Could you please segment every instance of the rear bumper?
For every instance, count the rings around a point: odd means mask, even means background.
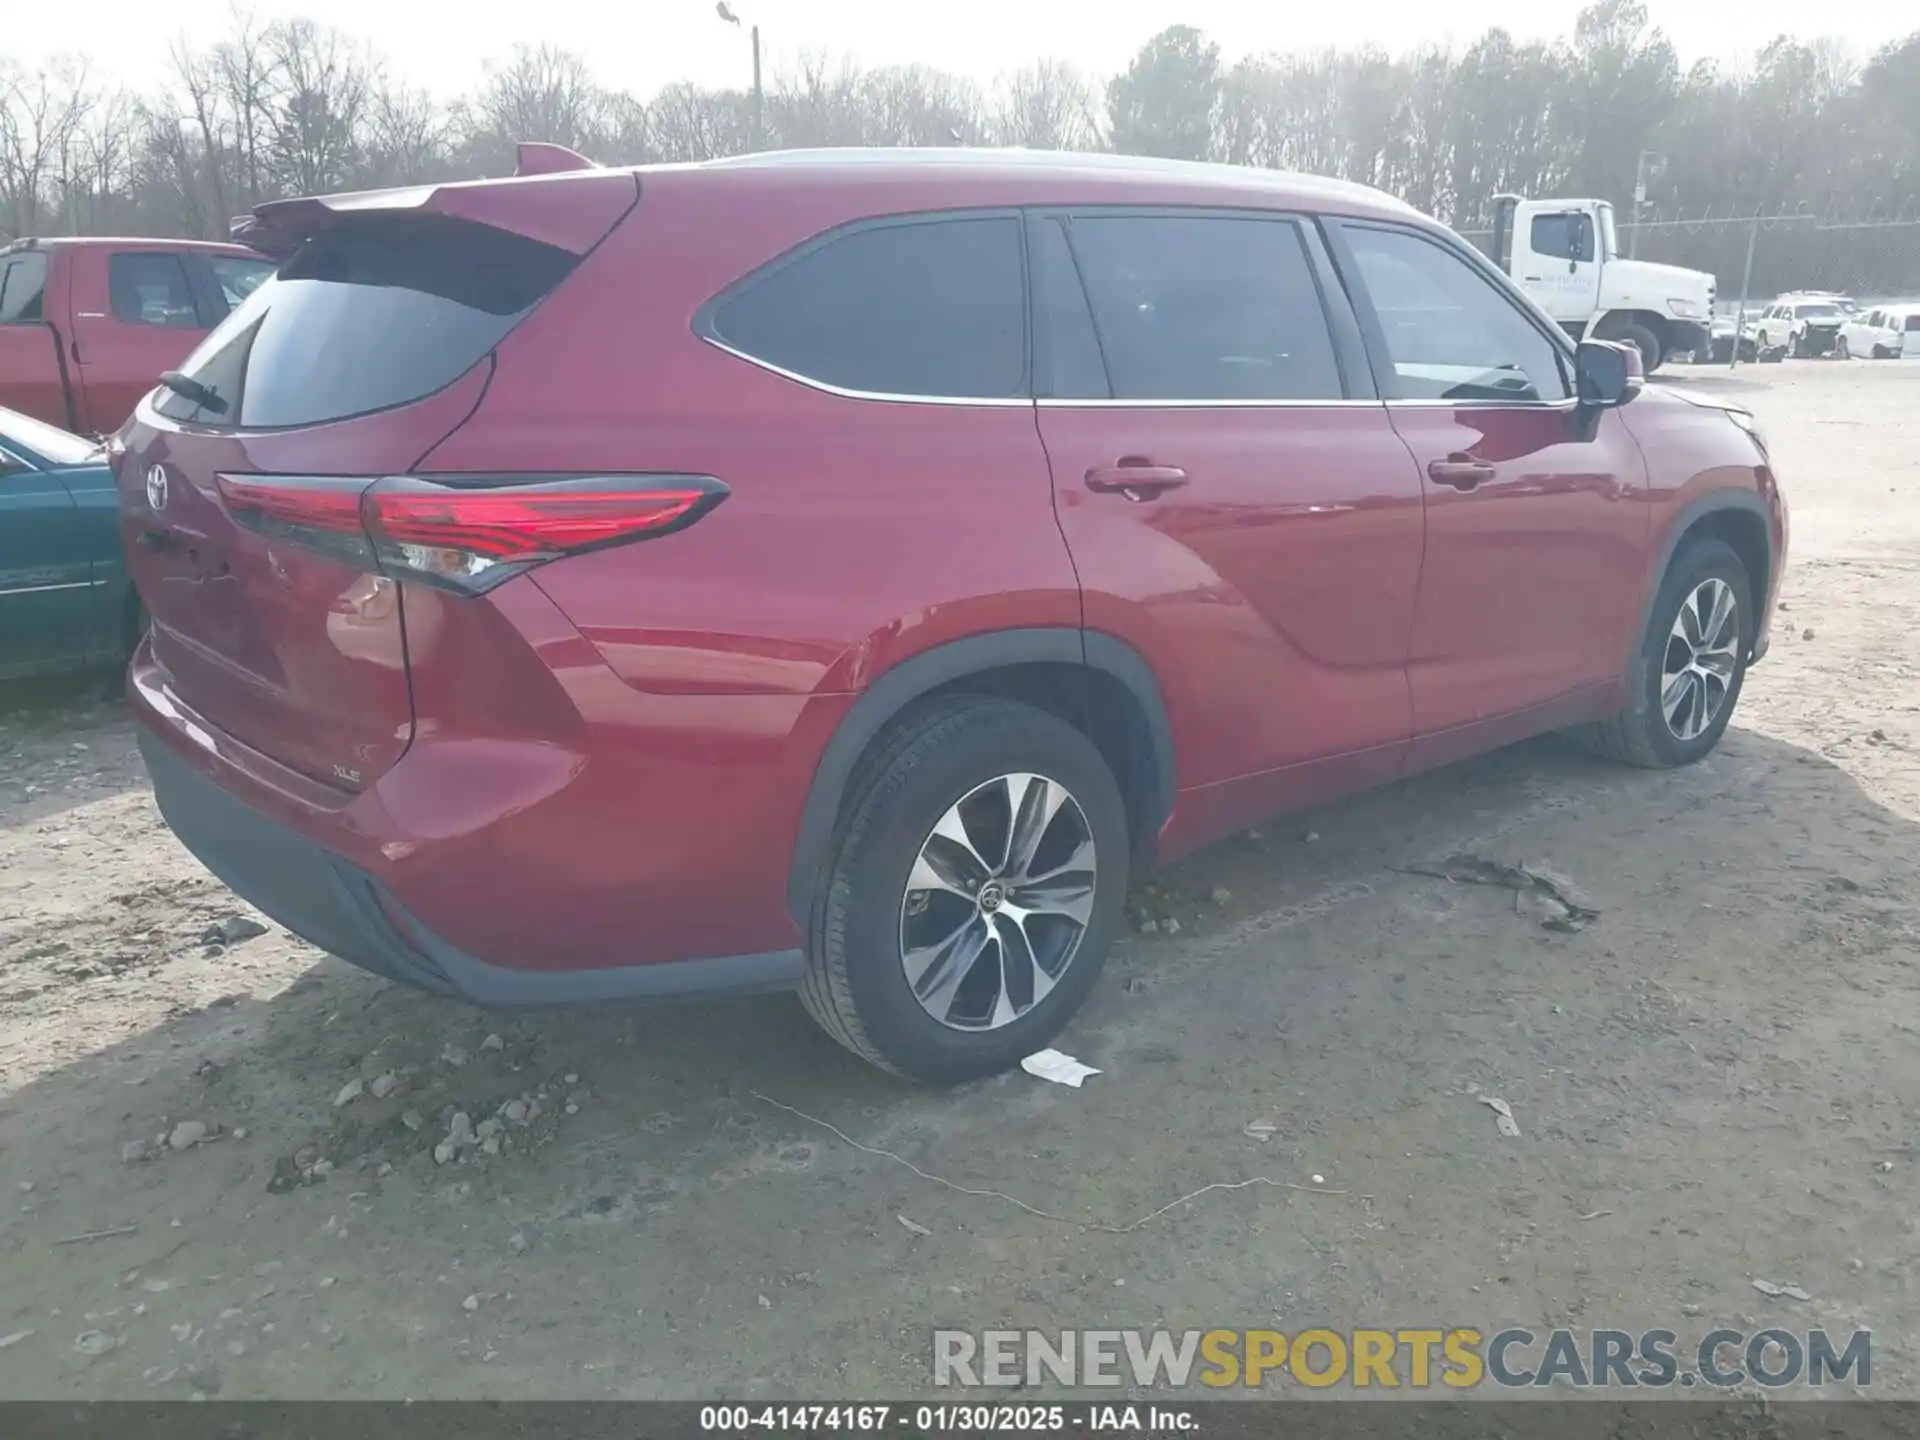
[[[521,1007],[794,989],[805,965],[800,950],[578,970],[528,970],[491,965],[432,934],[367,872],[240,800],[188,764],[144,724],[137,734],[161,814],[180,841],[231,889],[286,928],[324,950],[381,976],[490,1007]]]

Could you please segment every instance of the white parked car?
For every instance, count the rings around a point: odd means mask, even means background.
[[[1842,326],[1836,343],[1838,356],[1877,359],[1911,357],[1920,359],[1920,305],[1882,307],[1855,314]]]
[[[1779,297],[1762,311],[1754,327],[1756,345],[1762,359],[1784,356],[1795,358],[1825,355],[1834,351],[1840,327],[1852,314],[1851,302],[1844,297],[1826,292],[1797,292]]]

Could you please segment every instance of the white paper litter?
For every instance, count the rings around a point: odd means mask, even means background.
[[[1028,1073],[1036,1077],[1077,1088],[1081,1087],[1085,1078],[1102,1072],[1050,1047],[1028,1056],[1021,1061],[1021,1067]]]
[[[1518,1138],[1521,1133],[1508,1102],[1498,1097],[1481,1095],[1476,1097],[1495,1112],[1497,1130],[1504,1138]]]
[[[911,1233],[917,1236],[929,1236],[932,1232],[926,1227],[919,1224],[905,1215],[897,1213],[896,1218],[901,1225]]]

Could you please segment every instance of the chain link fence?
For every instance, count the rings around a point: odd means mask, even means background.
[[[1732,306],[1744,300],[1749,310],[1775,295],[1791,291],[1831,291],[1850,296],[1865,305],[1902,300],[1920,300],[1920,198],[1867,204],[1846,212],[1732,213],[1663,216],[1650,213],[1619,226],[1622,247],[1630,258],[1681,265],[1715,274],[1721,299]]]

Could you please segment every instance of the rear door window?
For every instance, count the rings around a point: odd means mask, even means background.
[[[489,353],[573,268],[578,258],[562,249],[498,230],[436,215],[354,221],[317,235],[253,290],[188,359],[183,371],[219,396],[221,409],[205,408],[182,396],[163,391],[158,410],[176,420],[249,428],[282,428],[322,423],[409,404],[447,386]]]
[[[113,315],[123,323],[166,328],[200,329],[202,324],[184,262],[179,255],[165,252],[137,251],[117,253],[109,256],[109,297]]]
[[[1074,399],[1111,398],[1112,391],[1091,310],[1066,235],[1065,222],[1057,217],[1041,220],[1034,229],[1035,357],[1040,369],[1037,393],[1051,398]]]
[[[40,322],[43,318],[43,299],[47,268],[46,255],[42,252],[24,252],[8,257],[0,257],[0,324]]]
[[[1014,398],[1028,394],[1025,287],[1020,221],[1011,215],[916,219],[862,226],[808,246],[722,295],[702,317],[700,328],[711,338],[751,359],[821,385],[868,394],[937,398]]]
[[[1297,225],[1286,218],[1164,214],[1073,215],[1066,224],[1072,255],[1084,286],[1114,399],[1136,400],[1327,400],[1343,398],[1344,389],[1324,308]]]

